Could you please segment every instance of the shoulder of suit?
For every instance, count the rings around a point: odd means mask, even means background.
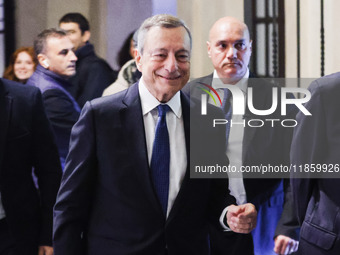
[[[277,88],[279,89],[285,86],[284,81],[283,79],[279,79],[275,80],[267,78],[261,78],[253,77],[249,77],[248,86],[248,87],[252,87],[255,90],[262,91],[272,92],[272,88]]]
[[[213,78],[213,74],[214,73],[210,74],[206,76],[201,77],[191,80],[186,86],[188,85],[191,86],[198,83],[208,83],[210,86]]]
[[[92,108],[104,109],[109,108],[107,109],[118,107],[122,107],[124,98],[125,98],[127,91],[128,90],[124,90],[113,94],[96,98],[90,101],[91,103]]]
[[[20,95],[24,97],[29,97],[30,93],[31,94],[39,93],[39,89],[33,86],[29,85],[22,84],[17,82],[4,79],[1,79],[1,81],[4,87],[5,91],[6,91],[10,94],[18,96]]]
[[[104,68],[112,70],[111,66],[107,63],[107,61],[99,57],[95,54],[91,54],[79,60],[78,59],[77,65],[78,63],[80,69],[82,66],[83,68],[87,67],[92,68],[96,67],[97,68]]]
[[[335,92],[340,92],[340,72],[338,72],[325,76],[324,76],[312,82],[309,88],[312,91],[318,90],[326,92],[328,91]]]
[[[211,85],[213,76],[213,74],[210,74],[210,75],[198,78],[193,80],[189,82],[184,86],[182,90],[186,95],[190,95],[191,92],[198,86],[203,83],[208,84],[206,85]]]

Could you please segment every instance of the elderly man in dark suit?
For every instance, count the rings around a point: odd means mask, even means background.
[[[243,115],[235,114],[230,103],[240,103],[234,98],[227,97],[228,93],[224,88],[224,84],[237,88],[243,98],[247,98],[248,89],[251,88],[253,92],[252,96],[254,108],[260,110],[270,109],[274,100],[272,92],[273,88],[280,89],[265,81],[257,81],[248,68],[252,50],[252,43],[247,26],[241,21],[232,17],[223,17],[215,22],[210,31],[207,43],[208,54],[215,69],[213,74],[192,81],[182,90],[194,97],[201,98],[201,93],[205,94],[205,90],[218,94],[221,100],[221,107],[224,109],[229,122],[239,123],[231,126],[228,131],[227,154],[231,166],[237,169],[247,166],[255,166],[266,165],[277,166],[289,164],[289,150],[292,132],[293,128],[285,128],[278,124],[273,125],[266,121],[262,127],[254,127],[252,120],[273,119],[283,119],[280,110],[280,101],[279,106],[270,116],[261,116],[253,113],[246,107]],[[256,254],[263,255],[274,254],[274,236],[276,236],[276,253],[282,253],[294,243],[292,238],[296,238],[295,227],[280,225],[274,233],[283,209],[284,197],[282,178],[272,179],[250,178],[245,173],[230,175],[229,182],[230,193],[236,197],[238,204],[249,202],[254,204],[258,209],[258,225],[251,235],[242,235],[230,232],[221,233],[215,230],[214,226],[211,227],[211,243],[214,255],[225,254]],[[286,214],[292,215],[291,199],[286,199]],[[294,119],[295,111],[291,110],[284,118]],[[285,222],[292,221],[290,217],[284,217]],[[245,102],[242,106],[248,106]],[[245,122],[244,126],[239,124]]]
[[[61,170],[57,149],[51,128],[43,107],[42,97],[38,89],[30,86],[24,86],[12,81],[1,79],[0,84],[0,196],[0,255],[20,255],[24,254],[31,255],[37,255],[39,246],[39,254],[52,255],[52,212],[60,182]],[[32,176],[32,167],[38,181],[38,190],[35,186]]]
[[[296,171],[291,172],[291,184],[293,192],[294,202],[296,206],[298,218],[301,225],[300,238],[298,254],[329,255],[333,255],[340,254],[340,216],[339,212],[340,204],[340,183],[339,179],[340,159],[340,117],[339,113],[340,105],[340,73],[335,73],[321,78],[315,81],[310,85],[309,89],[312,95],[310,100],[304,105],[311,115],[306,115],[300,112],[297,117],[298,125],[295,129],[293,139],[291,150],[291,160],[293,165],[296,166]]]
[[[156,15],[146,20],[139,30],[138,42],[137,65],[142,74],[142,79],[127,90],[114,95],[94,100],[86,104],[78,121],[72,131],[70,152],[54,212],[54,246],[56,255],[81,254],[101,255],[108,254],[167,254],[171,255],[210,254],[207,228],[209,219],[221,228],[229,226],[234,232],[249,233],[256,226],[256,212],[253,205],[249,204],[238,206],[233,205],[234,199],[224,188],[226,179],[191,179],[189,169],[190,146],[189,137],[189,100],[180,90],[189,79],[191,40],[190,32],[181,20],[169,15]],[[224,129],[215,129],[221,136],[213,141],[218,146],[224,143]],[[212,157],[222,162],[227,163],[223,149]]]

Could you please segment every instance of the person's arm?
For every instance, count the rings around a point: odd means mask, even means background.
[[[275,231],[274,240],[274,251],[278,254],[289,254],[296,251],[298,247],[298,243],[299,237],[298,233],[299,231],[299,225],[294,204],[290,185],[289,184],[289,180],[284,180],[287,181],[285,188],[285,198],[283,210],[281,217],[278,223]]]
[[[296,240],[284,235],[279,235],[277,236],[276,236],[274,244],[274,251],[275,253],[280,255],[283,254],[290,254],[297,251],[299,243],[300,242]]]
[[[297,115],[297,120],[298,124],[295,128],[292,143],[290,157],[291,155],[291,165],[296,166],[313,163],[322,163],[328,153],[326,145],[327,141],[326,128],[326,118],[327,114],[324,108],[324,104],[322,100],[318,82],[314,81],[309,88],[312,94],[311,100],[304,105],[307,110],[313,115],[308,117],[301,112]],[[304,220],[307,208],[315,182],[315,179],[308,178],[309,176],[305,174],[302,178],[295,178],[297,174],[293,171],[291,171],[291,185],[294,204],[297,212],[297,216],[300,224],[301,225]]]
[[[53,247],[49,246],[39,246],[38,253],[38,255],[51,255],[55,254],[53,252]]]
[[[73,126],[79,118],[79,113],[76,109],[71,99],[62,91],[58,89],[52,89],[46,90],[43,94],[43,99],[46,111],[48,117],[51,122],[53,128],[64,129],[71,131]]]
[[[283,179],[284,189],[284,200],[283,211],[281,215],[280,219],[276,227],[274,238],[274,251],[278,254],[289,254],[296,251],[298,247],[298,243],[299,237],[298,233],[299,231],[299,225],[293,200],[289,179]],[[283,128],[282,132],[283,138],[283,154],[285,165],[289,166],[290,162],[290,151],[293,132],[293,128]],[[286,119],[296,119],[296,115],[299,109],[294,105],[287,105],[287,114]],[[287,94],[287,98],[296,98],[291,93]]]
[[[52,246],[52,236],[53,214],[53,206],[55,202],[60,183],[61,176],[62,172],[57,148],[54,140],[54,136],[48,119],[44,110],[42,98],[40,93],[38,90],[33,99],[33,103],[32,130],[33,134],[32,141],[32,150],[26,153],[32,153],[34,170],[38,180],[39,192],[41,200],[41,225],[39,245],[44,246]]]
[[[246,234],[251,232],[256,226],[257,222],[257,213],[256,209],[254,205],[250,203],[245,204],[241,205],[235,206],[237,205],[232,205],[228,207],[228,211],[226,216],[227,220],[227,223],[229,227],[233,232]]]
[[[61,161],[64,168],[64,166],[66,157],[68,153],[71,130],[73,126],[79,118],[79,113],[75,106],[73,101],[62,91],[58,89],[51,89],[43,92],[43,99],[47,115],[50,121],[55,135]]]
[[[79,120],[75,125],[72,131],[70,143],[70,151],[67,159],[65,171],[62,180],[61,186],[57,197],[57,201],[54,208],[54,231],[53,242],[55,255],[68,255],[84,254],[84,238],[89,219],[89,212],[92,201],[94,185],[96,178],[96,173],[95,138],[95,131],[93,113],[90,103],[86,103]]]

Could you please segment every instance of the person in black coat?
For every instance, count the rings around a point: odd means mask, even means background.
[[[68,32],[69,37],[74,45],[75,53],[78,59],[76,66],[76,74],[68,80],[73,84],[69,89],[69,91],[76,100],[81,108],[86,102],[95,98],[102,96],[104,89],[116,80],[117,76],[117,72],[113,70],[107,62],[95,54],[94,47],[89,41],[91,36],[89,23],[83,15],[79,13],[67,13],[59,20],[59,27]]]
[[[0,84],[0,195],[0,254],[23,255],[38,255],[38,246],[40,254],[52,255],[52,212],[61,178],[61,168],[57,149],[52,130],[44,109],[41,93],[37,88],[30,86],[25,86],[9,80],[1,79]],[[32,177],[32,167],[37,178],[38,190],[36,187]]]
[[[339,113],[340,105],[340,73],[338,72],[313,81],[309,88],[311,95],[311,99],[304,105],[311,115],[300,112],[297,117],[298,125],[295,127],[291,150],[291,161],[296,170],[291,172],[291,183],[295,206],[301,227],[298,254],[329,255],[333,255],[340,254],[340,182],[339,178],[340,164],[340,117]]]

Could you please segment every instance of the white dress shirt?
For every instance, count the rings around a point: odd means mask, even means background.
[[[242,156],[243,144],[242,146],[244,132],[244,128],[243,124],[236,124],[232,126],[231,125],[230,129],[228,145],[227,150],[227,155],[230,162],[230,166],[235,166],[239,170],[242,165]],[[247,202],[247,199],[241,172],[237,172],[228,174],[229,178],[229,189],[231,194],[236,198],[237,204],[243,204]],[[224,90],[221,88],[222,82],[219,78],[217,73],[215,69],[213,76],[212,87],[216,90],[222,100],[224,96]],[[242,79],[233,86],[237,86],[241,89],[246,99],[246,94],[248,82],[249,74],[248,68],[247,71]],[[243,115],[238,115],[232,114],[232,123],[244,123]],[[209,103],[215,104],[210,97]],[[230,99],[232,104],[232,97],[231,99]]]
[[[187,159],[185,139],[184,126],[180,96],[180,92],[177,92],[166,104],[170,107],[171,111],[168,111],[166,115],[166,119],[169,136],[170,150],[169,194],[168,201],[167,216],[168,216],[179,191],[187,169]],[[144,124],[149,165],[151,164],[152,152],[155,135],[155,130],[158,118],[158,112],[157,107],[160,103],[149,91],[146,87],[142,77],[139,82],[139,93],[141,101],[142,111]]]
[[[177,92],[166,104],[170,107],[171,111],[168,111],[166,115],[166,119],[169,136],[170,148],[170,165],[169,192],[167,214],[167,218],[169,214],[182,184],[187,168],[187,157],[185,139],[184,126],[180,96],[180,92]],[[158,118],[158,113],[157,106],[161,103],[147,90],[142,76],[139,82],[139,93],[141,101],[142,111],[145,131],[149,165],[151,164],[152,152],[155,135],[155,130]],[[223,220],[227,211],[225,207],[220,217],[220,222],[222,227],[227,230],[231,230],[223,224]]]

